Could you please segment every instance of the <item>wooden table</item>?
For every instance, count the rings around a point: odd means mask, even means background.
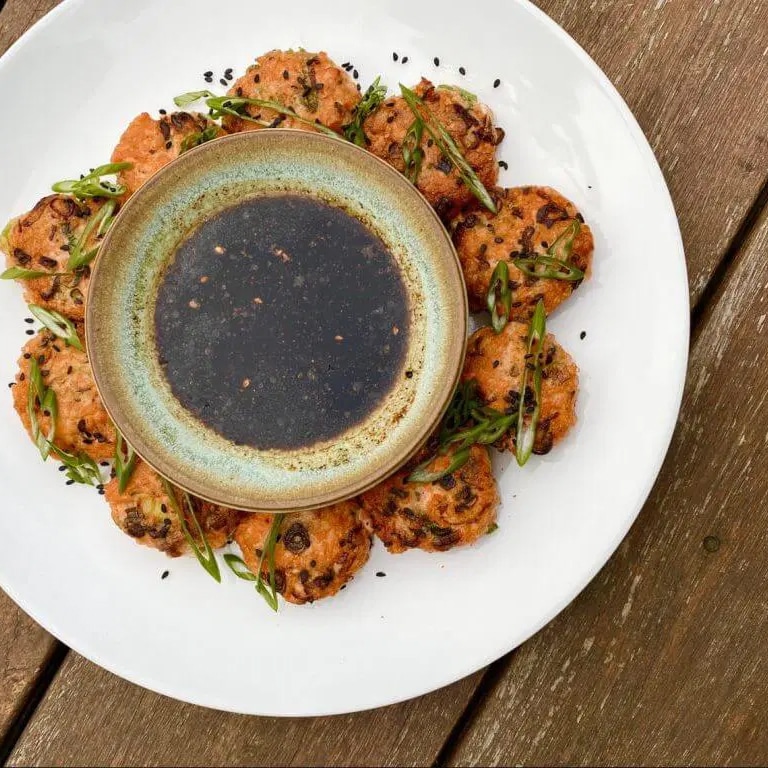
[[[630,105],[653,146],[671,188],[685,240],[690,281],[692,324],[691,364],[681,415],[667,460],[647,504],[620,549],[576,601],[529,642],[475,675],[421,699],[363,714],[306,720],[246,717],[220,713],[173,701],[122,681],[71,652],[34,623],[0,592],[0,760],[13,765],[230,764],[283,765],[699,764],[768,764],[768,261],[768,0],[538,0],[538,4],[577,39],[608,74]],[[0,14],[0,52],[58,0],[7,0]]]

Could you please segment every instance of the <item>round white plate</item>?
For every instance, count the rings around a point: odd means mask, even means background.
[[[523,470],[497,456],[498,479],[503,498],[498,531],[470,549],[430,555],[417,551],[393,557],[377,544],[369,564],[339,596],[304,608],[286,605],[274,616],[250,587],[227,572],[219,586],[190,558],[174,561],[136,545],[113,526],[105,503],[93,490],[64,484],[53,463],[43,465],[12,409],[9,389],[0,401],[0,584],[19,605],[62,641],[101,666],[143,686],[191,702],[247,714],[317,715],[362,710],[417,696],[469,674],[523,642],[565,607],[608,559],[632,523],[651,488],[671,438],[682,392],[688,348],[688,293],[683,251],[673,207],[656,161],[631,113],[601,71],[561,29],[525,0],[485,4],[482,38],[474,36],[442,0],[383,0],[377,3],[295,0],[287,16],[283,4],[239,0],[67,0],[15,44],[0,62],[0,90],[10,111],[0,125],[0,216],[3,220],[30,208],[58,178],[68,178],[107,160],[123,128],[137,112],[171,108],[174,94],[205,87],[201,74],[210,68],[218,78],[230,66],[239,74],[254,57],[273,47],[324,49],[339,63],[353,61],[365,86],[379,73],[392,89],[421,77],[463,85],[491,105],[507,134],[499,155],[510,165],[502,184],[552,184],[577,203],[596,233],[595,274],[548,324],[581,367],[578,428],[550,456],[533,458]],[[0,365],[6,382],[13,379],[26,314],[17,285],[0,284]]]

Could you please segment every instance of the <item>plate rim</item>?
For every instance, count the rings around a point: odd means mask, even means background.
[[[580,580],[575,581],[564,597],[543,614],[541,618],[518,636],[506,639],[479,661],[461,665],[441,683],[427,687],[412,686],[395,697],[373,697],[363,706],[318,708],[311,711],[280,711],[235,708],[181,691],[172,693],[137,673],[121,671],[100,659],[97,653],[84,652],[77,642],[70,642],[67,632],[58,632],[54,622],[43,621],[0,576],[0,587],[29,616],[58,640],[91,662],[124,680],[164,696],[195,705],[236,714],[276,717],[320,717],[366,711],[407,701],[449,686],[483,668],[520,646],[544,628],[578,596],[609,561],[637,519],[649,496],[668,453],[680,413],[690,354],[690,324],[689,285],[684,246],[677,214],[667,184],[656,157],[636,118],[620,93],[596,62],[573,37],[554,20],[529,0],[512,0],[525,12],[542,24],[581,61],[621,117],[634,143],[644,160],[644,167],[660,199],[672,215],[669,222],[665,222],[682,268],[682,278],[679,286],[681,315],[677,331],[681,348],[673,388],[675,392],[664,429],[659,429],[660,448],[654,465],[649,468],[648,478],[633,512],[628,515],[615,536],[594,559],[595,563]],[[17,55],[20,48],[58,18],[77,6],[94,0],[64,0],[36,22],[17,39],[0,58],[0,70]]]

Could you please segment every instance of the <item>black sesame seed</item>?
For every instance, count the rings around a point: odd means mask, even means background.
[[[25,358],[23,359],[30,359],[31,357],[31,353],[24,353],[23,357]]]
[[[358,70],[354,69],[353,72],[353,78],[358,80],[359,76]]]
[[[385,577],[386,575],[384,572],[380,571],[379,570],[376,574],[377,577]]]
[[[440,63],[440,61],[438,57],[434,57],[433,61],[435,66],[438,67],[439,67]]]
[[[406,378],[410,379],[411,378],[413,377],[413,371],[411,370],[407,370],[405,373]]]
[[[105,494],[105,490],[102,488],[98,490],[98,494],[100,495],[104,495]]]
[[[109,466],[109,462],[107,461],[102,461],[98,463],[100,464],[100,466],[104,467]]]
[[[225,72],[224,78],[228,81],[234,80],[233,79],[233,75],[231,72],[227,72],[226,74]]]
[[[494,88],[498,88],[499,87],[501,82],[498,78],[494,80],[493,85]]]
[[[408,56],[404,56],[402,59],[401,63],[404,64],[406,64],[408,61]]]
[[[75,481],[71,479],[68,479],[65,484],[68,485],[73,485]]]
[[[15,382],[9,382],[8,385],[9,388],[12,388],[15,384]]]
[[[350,62],[345,62],[341,64],[341,67],[345,69],[349,67],[350,66]]]
[[[582,331],[580,334],[580,339],[582,340],[586,338],[586,331]]]
[[[166,142],[165,147],[167,150],[171,149],[173,145],[171,140],[170,142],[170,140]]]
[[[499,160],[499,168],[503,168],[505,171],[509,169],[509,165],[508,165],[506,160]]]
[[[58,471],[62,472],[65,471],[66,467],[62,464],[58,466]]]
[[[165,570],[161,575],[161,580],[162,580],[166,579],[169,575],[169,571],[167,570]]]
[[[464,67],[459,67],[459,73],[462,75],[466,75],[466,71]]]
[[[167,113],[168,112],[164,109],[159,109],[159,114],[162,115],[166,115]]]
[[[228,74],[232,74],[233,70],[233,68],[228,68],[226,69],[225,70],[225,76]]]
[[[213,78],[209,76],[206,76],[205,78],[205,82],[207,83],[211,83],[213,82]]]
[[[212,77],[213,75],[213,71],[210,71],[210,70],[203,73],[203,76],[207,78],[208,77]]]
[[[30,329],[29,329],[24,332],[28,335],[34,335],[34,330]]]
[[[227,81],[223,78],[219,78],[221,79],[219,81],[221,85],[226,87],[228,85]]]
[[[34,323],[34,319],[29,317],[24,319],[24,322],[30,324]]]
[[[399,57],[397,53],[395,52],[394,51],[392,55],[393,61],[397,62]]]
[[[290,75],[289,74],[288,70],[283,70],[282,75],[283,79],[288,80]]]

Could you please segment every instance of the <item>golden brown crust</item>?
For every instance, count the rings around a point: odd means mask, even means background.
[[[405,481],[413,468],[412,463],[360,497],[364,517],[374,533],[380,538],[390,552],[399,553],[411,548],[419,548],[426,551],[442,551],[472,543],[488,532],[495,520],[499,499],[487,448],[476,445],[471,448],[469,459],[466,464],[451,474],[431,483],[411,483]],[[429,470],[438,471],[445,468],[451,460],[451,455],[439,457],[429,465]]]
[[[494,195],[499,211],[496,215],[484,210],[475,210],[454,220],[454,241],[462,266],[472,309],[479,310],[485,308],[485,299],[495,267],[502,260],[507,262],[512,293],[511,319],[527,321],[532,315],[538,300],[542,298],[548,314],[569,297],[580,283],[551,279],[532,278],[522,273],[514,264],[514,258],[544,255],[561,234],[575,222],[579,221],[579,231],[574,240],[570,262],[588,275],[591,267],[594,244],[592,232],[573,203],[552,188],[530,186],[495,190]]]
[[[117,178],[127,189],[126,198],[132,194],[163,167],[179,156],[183,141],[193,134],[199,133],[216,124],[203,115],[195,113],[175,112],[155,120],[147,113],[139,114],[126,128],[112,154],[111,163],[128,162],[133,163],[133,168],[121,172]]]
[[[88,359],[84,352],[66,344],[47,330],[43,330],[31,339],[24,347],[18,362],[19,370],[13,390],[14,406],[31,437],[31,426],[27,409],[30,361],[35,358],[41,371],[43,381],[56,395],[58,407],[54,444],[62,450],[76,455],[84,453],[96,461],[111,459],[114,454],[115,433],[113,425],[102,404],[97,391]],[[44,434],[49,431],[50,418],[37,408],[38,421]]]
[[[170,500],[159,475],[146,463],[138,461],[124,493],[120,493],[117,478],[113,478],[105,487],[105,497],[110,506],[113,520],[121,530],[133,538],[137,543],[157,549],[172,557],[180,556],[190,549],[182,529],[176,509],[183,509],[189,531],[198,540],[196,528],[179,490],[176,495],[176,507]],[[240,512],[190,497],[193,501],[196,516],[212,548],[217,549],[226,545],[241,518]]]
[[[449,133],[480,180],[489,190],[495,186],[498,176],[498,167],[496,159],[496,147],[503,137],[503,132],[495,127],[490,109],[479,102],[472,104],[457,90],[446,88],[435,88],[430,81],[423,79],[414,89]],[[458,173],[434,143],[426,130],[420,144],[425,156],[415,185],[442,218],[450,217],[475,200],[471,192],[463,183]],[[400,96],[387,99],[364,123],[364,130],[368,140],[368,149],[403,173],[405,169],[402,146],[407,133],[414,120],[413,114],[404,99]]]
[[[55,194],[42,198],[33,208],[10,223],[4,239],[0,246],[5,253],[7,266],[47,272],[52,276],[19,281],[23,284],[25,301],[56,311],[75,321],[84,321],[85,304],[91,267],[87,265],[73,274],[58,275],[66,272],[69,255],[69,240],[80,235],[90,219],[104,203],[100,200],[87,200],[81,202],[70,196]],[[98,244],[98,239],[92,236],[85,245],[88,249]]]
[[[294,111],[302,118],[319,123],[337,132],[352,121],[354,109],[361,97],[356,85],[346,72],[332,61],[325,52],[288,51],[274,50],[261,56],[230,88],[227,95],[274,101]],[[266,122],[267,126],[229,116],[224,117],[223,124],[228,132],[256,130],[266,127],[292,128],[313,131],[312,127],[301,121],[281,115],[272,109],[249,106],[246,111],[253,117]]]
[[[315,601],[336,594],[368,560],[371,543],[371,538],[361,520],[357,503],[353,501],[347,501],[313,511],[285,514],[280,525],[280,538],[275,549],[276,588],[287,601],[298,604]],[[253,573],[257,573],[263,547],[273,519],[272,515],[256,513],[246,516],[235,532],[235,540],[241,549],[245,563]],[[264,577],[269,576],[266,561],[262,567]]]
[[[526,323],[510,322],[499,335],[487,326],[478,330],[469,339],[462,381],[476,380],[478,394],[485,405],[510,413],[516,412],[519,406],[520,391],[526,358],[529,327]],[[551,334],[546,334],[543,347],[544,361],[541,393],[540,416],[533,449],[535,453],[545,454],[566,435],[576,421],[575,405],[578,386],[578,367]],[[497,444],[499,448],[514,451],[514,429]],[[525,396],[532,401],[533,391],[528,387]]]

